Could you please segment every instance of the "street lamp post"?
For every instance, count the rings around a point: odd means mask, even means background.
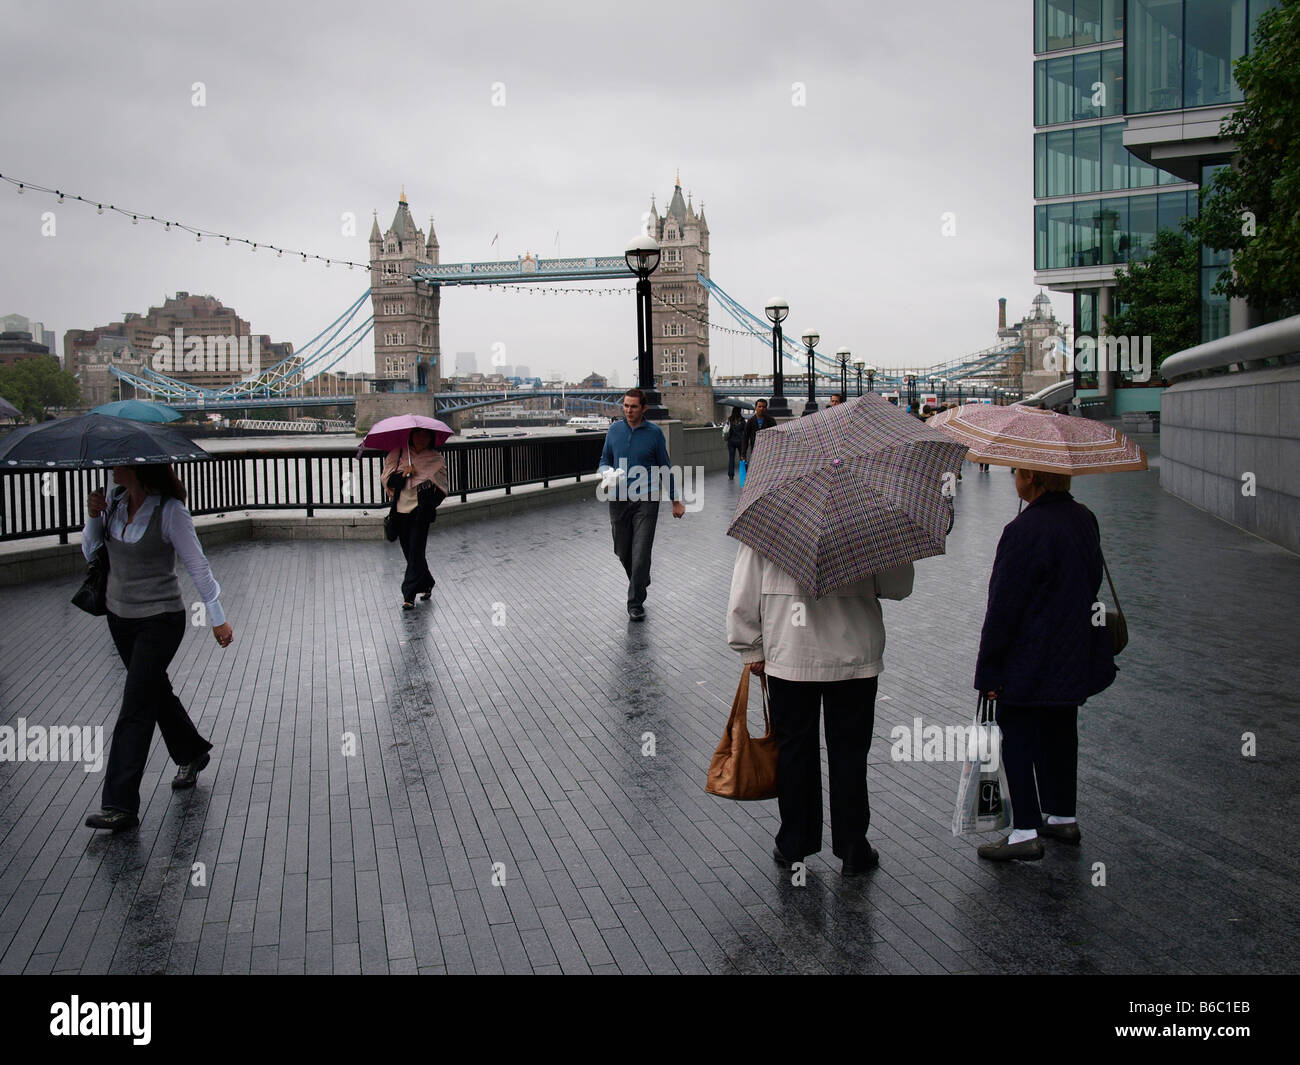
[[[867,392],[874,392],[874,377],[877,371],[874,366],[866,366],[865,370],[867,377]]]
[[[803,413],[806,415],[817,412],[818,408],[815,396],[814,349],[820,338],[819,332],[814,329],[808,329],[802,335],[802,340],[807,350],[808,384],[808,401]]]
[[[859,397],[863,394],[862,383],[862,376],[865,365],[863,360],[858,360],[854,363],[857,374],[857,394]]]
[[[773,393],[769,407],[769,413],[774,417],[792,417],[792,412],[783,394],[783,376],[782,365],[783,359],[781,323],[786,319],[789,313],[789,305],[785,300],[777,298],[769,301],[765,308],[765,314],[773,324]]]
[[[941,391],[941,402],[947,402],[947,378],[941,377],[938,379]]]
[[[847,369],[851,356],[851,351],[846,347],[837,348],[836,356],[840,363],[841,372],[840,391],[840,395],[847,397]]]
[[[638,277],[636,288],[638,342],[638,386],[645,394],[647,407],[644,418],[654,421],[665,419],[668,413],[661,404],[660,395],[654,386],[652,354],[652,316],[650,275],[657,269],[660,259],[660,248],[658,242],[646,233],[635,238],[625,250],[625,262],[634,275]]]

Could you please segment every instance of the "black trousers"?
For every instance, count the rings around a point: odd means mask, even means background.
[[[729,457],[728,464],[728,478],[734,478],[738,456],[741,450],[741,445],[729,443],[727,444]]]
[[[867,761],[874,724],[874,706],[879,680],[875,677],[832,682],[795,682],[769,676],[772,724],[778,743],[778,806],[782,824],[774,842],[787,859],[797,860],[821,850],[823,821],[820,758],[820,720],[823,707],[825,712],[833,854],[845,861],[865,859],[870,815],[867,779]]]
[[[180,766],[195,761],[213,747],[199,733],[173,690],[166,671],[184,637],[188,615],[182,611],[164,613],[142,618],[121,618],[110,612],[107,616],[111,636],[127,670],[123,701],[113,733],[102,796],[102,807],[138,813],[140,805],[139,789],[156,723],[160,730],[170,758]]]
[[[640,606],[645,603],[647,589],[650,583],[651,558],[660,504],[657,500],[644,501],[611,501],[609,505],[614,549],[629,578],[627,604]]]
[[[407,565],[401,588],[404,601],[413,601],[417,595],[432,590],[435,583],[426,561],[426,550],[430,521],[421,517],[418,510],[407,514],[395,513],[398,537]]]
[[[1077,777],[1077,707],[1012,705],[998,703],[996,717],[1002,736],[1000,756],[1007,775],[1015,830],[1041,828],[1043,813],[1059,816],[1075,816]]]

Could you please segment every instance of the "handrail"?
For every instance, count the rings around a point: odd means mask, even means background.
[[[214,454],[210,460],[173,463],[188,494],[187,505],[194,516],[258,510],[303,510],[310,519],[317,510],[386,509],[388,505],[379,476],[384,454],[370,451],[358,460],[355,446],[315,449],[250,448]],[[568,435],[449,442],[442,448],[451,494],[466,502],[468,495],[538,483],[565,480],[595,473],[604,443],[604,432]],[[61,544],[83,527],[85,495],[93,488],[105,486],[105,470],[0,470],[0,541],[57,535]]]
[[[1270,360],[1276,359],[1281,364],[1300,360],[1300,314],[1185,349],[1166,358],[1160,366],[1159,373],[1170,384],[1218,369],[1238,372],[1268,368]]]

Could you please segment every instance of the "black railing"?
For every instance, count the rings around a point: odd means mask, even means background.
[[[384,455],[370,452],[358,459],[354,448],[304,450],[252,449],[214,454],[213,460],[173,464],[187,491],[188,508],[195,516],[257,510],[304,510],[310,518],[319,510],[373,509],[388,506],[379,477]],[[447,443],[442,450],[451,494],[466,500],[475,493],[504,490],[509,495],[514,487],[580,477],[596,470],[605,439],[602,432],[577,435]],[[0,471],[0,541],[57,535],[61,544],[85,525],[85,496],[94,488],[106,486],[106,470]]]

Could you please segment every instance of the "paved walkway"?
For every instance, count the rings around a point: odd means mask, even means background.
[[[434,532],[429,556],[439,584],[432,602],[407,615],[398,610],[399,556],[395,546],[365,542],[245,543],[211,552],[237,642],[224,652],[200,629],[187,636],[171,674],[183,700],[217,747],[196,791],[172,793],[164,749],[157,742],[144,777],[142,827],[114,838],[80,824],[98,804],[102,776],[66,763],[0,763],[0,972],[870,972],[1286,972],[1300,967],[1299,723],[1294,670],[1300,560],[1163,494],[1154,472],[1078,480],[1075,493],[1096,510],[1133,635],[1117,682],[1081,713],[1080,849],[1051,844],[1041,864],[987,865],[949,831],[956,765],[890,762],[890,729],[919,715],[938,725],[966,723],[975,706],[970,681],[993,546],[1017,506],[1009,473],[966,470],[949,555],[920,563],[914,597],[885,605],[888,640],[871,761],[872,830],[883,864],[866,879],[843,881],[827,845],[801,888],[770,861],[776,803],[732,803],[705,795],[702,783],[740,672],[723,630],[734,542],[724,537],[737,489],[721,474],[708,477],[703,512],[660,521],[647,622],[629,624],[603,505],[587,500]],[[0,589],[0,725],[102,724],[111,735],[123,679],[104,624],[68,605],[73,581]],[[1257,755],[1241,755],[1244,732],[1256,734]],[[642,733],[654,732],[657,754],[642,756]]]

